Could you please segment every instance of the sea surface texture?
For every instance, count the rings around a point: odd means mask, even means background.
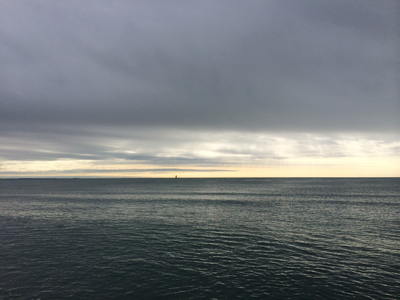
[[[400,178],[371,179],[261,179],[82,179],[0,180],[0,299],[258,299],[400,299]]]

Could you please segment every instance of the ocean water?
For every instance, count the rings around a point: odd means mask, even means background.
[[[260,179],[82,179],[0,180],[0,299],[285,299],[400,299],[400,178],[372,179]]]

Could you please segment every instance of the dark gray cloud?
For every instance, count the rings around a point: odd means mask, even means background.
[[[237,2],[233,1],[171,2],[164,4],[159,2],[105,1],[6,1],[2,4],[1,45],[1,81],[0,90],[2,101],[1,122],[83,124],[187,126],[217,128],[331,130],[388,130],[398,125],[397,116],[399,103],[396,73],[399,63],[394,1],[299,1]]]
[[[165,156],[164,149],[181,149],[174,159],[203,163],[186,142],[167,130],[191,130],[195,137],[185,134],[183,139],[195,141],[197,132],[304,132],[317,133],[348,132],[375,133],[398,132],[400,115],[399,76],[399,5],[396,0],[374,1],[361,0],[214,1],[77,1],[15,1],[7,0],[0,3],[0,136],[8,145],[0,148],[0,155],[5,159],[46,159],[69,158],[97,160],[115,158],[162,163],[163,158],[172,160],[171,156]],[[121,144],[132,142],[135,153],[118,152],[112,144],[117,141]],[[255,153],[241,149],[225,149],[231,153]],[[279,158],[273,152],[264,155]]]
[[[166,168],[158,169],[153,168],[149,169],[75,169],[63,170],[64,177],[73,174],[81,174],[95,176],[99,174],[118,173],[129,173],[136,174],[152,172],[162,173],[167,172],[181,172],[179,173],[192,172],[234,172],[234,170],[214,169],[206,169],[208,170],[200,169],[193,169],[171,168]],[[9,176],[14,177],[23,174],[23,176],[33,177],[37,176],[56,177],[60,177],[60,171],[48,171],[22,172],[14,172],[10,171],[8,172],[1,172],[1,176]]]

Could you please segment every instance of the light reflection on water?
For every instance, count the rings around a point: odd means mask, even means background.
[[[230,299],[234,298],[305,299],[315,298],[334,299],[370,298],[375,299],[395,299],[400,293],[400,222],[399,179],[142,179],[78,180],[0,180],[0,238],[2,242],[0,272],[0,299],[68,299],[130,298],[139,299]]]

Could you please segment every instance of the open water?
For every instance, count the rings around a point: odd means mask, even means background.
[[[400,299],[400,178],[372,179],[261,179],[82,179],[0,180],[0,299],[285,299]]]

